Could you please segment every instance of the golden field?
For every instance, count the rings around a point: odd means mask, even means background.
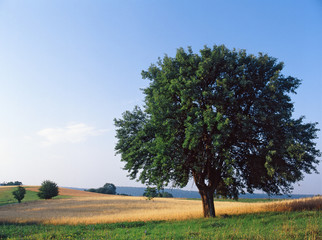
[[[100,194],[68,189],[60,188],[60,195],[67,195],[73,197],[64,199],[41,200],[16,204],[12,204],[0,206],[0,222],[25,223],[66,224],[83,224],[106,223],[130,221],[172,220],[181,220],[202,217],[202,205],[200,201],[166,198],[156,198],[147,201],[145,197],[137,197]],[[231,215],[260,212],[277,211],[310,210],[321,210],[322,206],[322,197],[316,197],[294,200],[288,200],[264,203],[266,202],[250,203],[215,201],[216,215]],[[25,187],[29,190],[37,191],[38,187]]]

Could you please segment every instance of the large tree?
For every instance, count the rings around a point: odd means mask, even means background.
[[[115,148],[131,177],[149,185],[154,185],[160,188],[171,184],[177,187],[184,187],[192,177],[202,198],[204,217],[215,216],[213,196],[217,194],[238,199],[238,194],[261,189],[269,194],[290,193],[293,183],[302,179],[305,173],[315,172],[320,152],[316,149],[314,141],[317,132],[316,123],[303,123],[303,117],[296,119],[292,118],[293,106],[290,96],[300,84],[300,79],[282,75],[283,64],[273,57],[260,53],[256,56],[249,54],[244,51],[228,50],[225,46],[215,46],[211,49],[205,46],[197,55],[189,47],[187,52],[182,48],[178,49],[175,58],[166,56],[150,66],[148,70],[142,72],[143,78],[150,80],[149,86],[143,90],[145,95],[145,103],[142,111],[138,106],[132,111],[124,112],[122,118],[115,121],[118,142]]]

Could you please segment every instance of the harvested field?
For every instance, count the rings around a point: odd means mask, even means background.
[[[172,220],[181,220],[202,217],[202,205],[200,201],[195,201],[179,199],[174,199],[156,198],[150,201],[143,197],[135,197],[97,194],[84,192],[88,196],[78,196],[79,192],[76,190],[67,190],[65,191],[77,197],[66,199],[42,200],[30,202],[0,206],[0,222],[25,223],[64,224],[83,224],[106,223],[130,221]],[[321,210],[322,206],[322,197],[311,198],[264,203],[219,202],[215,202],[216,215],[232,215],[250,213],[276,211],[311,210]],[[66,190],[62,189],[61,194]]]

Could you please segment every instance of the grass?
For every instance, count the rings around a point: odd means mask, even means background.
[[[277,212],[250,214],[220,217],[213,219],[196,219],[181,221],[147,221],[127,222],[107,224],[83,225],[53,225],[31,224],[0,224],[0,239],[309,239],[313,240],[321,239],[322,228],[322,220],[320,211],[298,211],[296,212]]]

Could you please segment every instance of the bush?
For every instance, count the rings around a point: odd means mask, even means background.
[[[39,198],[44,199],[50,199],[56,196],[58,196],[59,192],[57,184],[51,181],[47,180],[44,180],[39,190],[38,194]]]
[[[20,201],[24,198],[26,191],[24,187],[18,186],[17,189],[12,192],[13,195],[16,200],[20,203],[22,202]]]

